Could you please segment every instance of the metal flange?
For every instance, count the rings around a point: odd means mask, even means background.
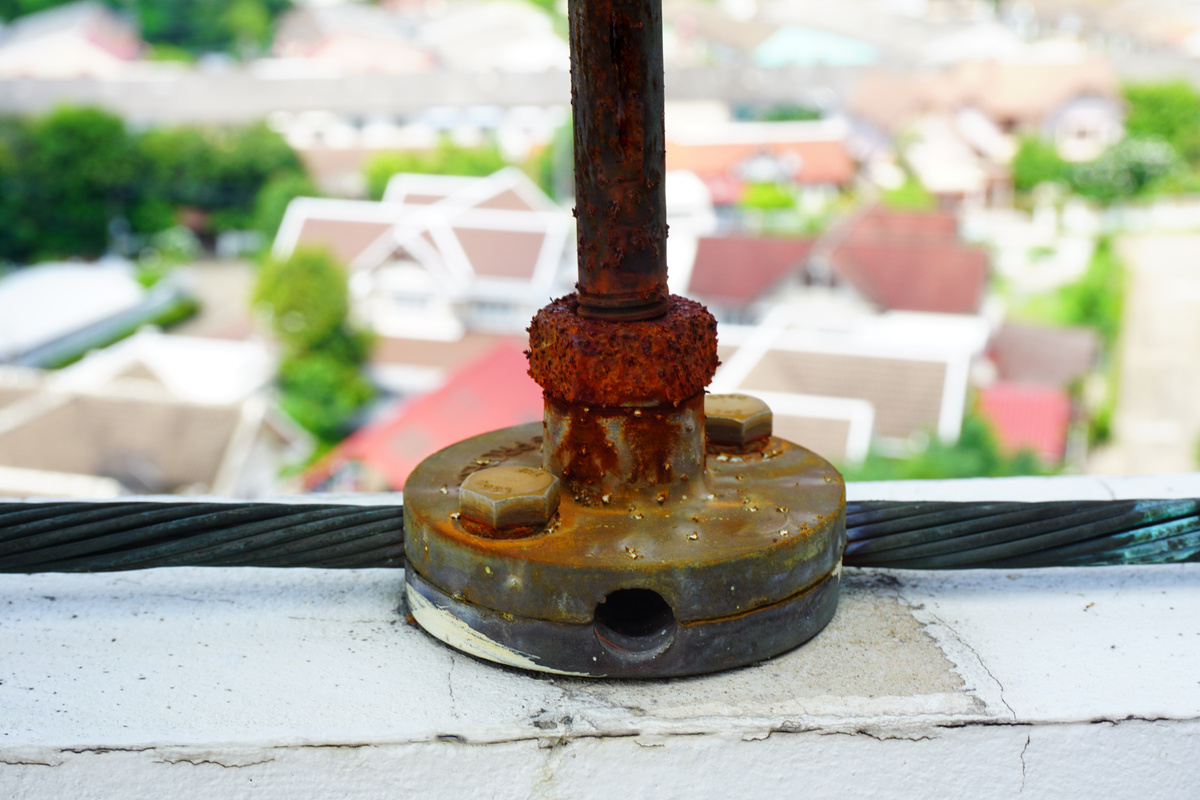
[[[662,490],[599,495],[563,490],[556,512],[545,523],[497,530],[463,515],[460,488],[476,471],[501,465],[539,470],[543,465],[543,426],[532,424],[488,433],[456,444],[423,461],[406,484],[407,595],[411,614],[430,634],[465,652],[500,663],[535,670],[595,676],[638,677],[696,674],[751,663],[791,649],[817,633],[834,614],[845,533],[844,482],[831,464],[803,447],[770,436],[745,453],[711,452],[699,477]]]

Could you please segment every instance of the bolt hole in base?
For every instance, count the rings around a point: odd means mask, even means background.
[[[658,593],[647,589],[634,588],[617,590],[609,594],[596,608],[594,619],[595,631],[601,642],[611,649],[633,654],[651,655],[663,651],[673,640],[677,627],[676,618],[670,605]]]

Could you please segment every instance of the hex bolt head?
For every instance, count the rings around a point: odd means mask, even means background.
[[[559,480],[552,474],[539,468],[520,466],[500,466],[476,471],[465,479],[459,489],[460,514],[498,530],[515,527],[546,524],[557,510],[559,499]]]
[[[766,403],[758,398],[742,394],[713,394],[705,396],[705,428],[708,439],[713,444],[729,447],[746,447],[756,440],[770,436],[772,432],[773,415]]]

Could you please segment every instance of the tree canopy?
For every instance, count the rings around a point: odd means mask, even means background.
[[[274,225],[262,233],[273,236],[283,211],[264,214],[258,197],[268,183],[289,180],[290,192],[312,194],[303,165],[282,137],[260,124],[237,129],[159,128],[139,134],[129,131],[121,119],[100,109],[64,107],[37,118],[0,118],[0,261],[23,263],[46,258],[98,256],[107,250],[114,223],[144,235],[178,225],[182,209],[192,210],[197,234]]]
[[[368,193],[371,198],[377,200],[381,198],[391,177],[399,173],[440,174],[479,177],[485,177],[507,166],[496,145],[488,145],[472,148],[460,147],[444,137],[433,150],[381,153],[371,158],[364,167]]]
[[[272,330],[285,349],[278,377],[282,394],[281,405],[297,422],[327,443],[335,442],[346,434],[348,424],[357,412],[373,395],[374,390],[361,372],[370,348],[370,338],[350,325],[346,274],[327,250],[299,248],[286,260],[269,259],[262,265],[254,295],[255,310],[268,320]]]
[[[273,20],[292,5],[291,0],[132,0],[125,2],[109,0],[108,5],[131,15],[139,25],[143,37],[147,42],[175,47],[194,55],[208,52],[225,51],[242,55],[259,51],[268,44]],[[69,3],[76,0],[0,0],[0,20],[9,21],[28,14]]]
[[[1128,113],[1125,124],[1129,136],[1147,139],[1159,139],[1167,143],[1191,165],[1200,165],[1200,95],[1192,85],[1184,81],[1126,85],[1124,92],[1128,105]]]

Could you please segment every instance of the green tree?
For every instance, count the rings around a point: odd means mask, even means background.
[[[285,261],[269,258],[260,270],[253,299],[256,310],[267,317],[275,334],[289,353],[298,354],[317,349],[346,323],[349,310],[347,280],[345,273],[324,249],[299,248]]]
[[[456,145],[447,138],[443,138],[433,150],[384,153],[375,156],[366,163],[364,170],[369,196],[376,200],[381,199],[388,182],[393,175],[401,173],[439,174],[482,177],[490,175],[507,165],[496,146],[491,144],[476,148],[466,148]]]
[[[262,266],[253,299],[256,310],[267,319],[284,348],[279,375],[282,407],[298,422],[326,443],[334,442],[346,435],[348,422],[375,393],[361,371],[370,350],[370,337],[350,327],[346,274],[325,249],[297,249],[285,262],[269,258]]]
[[[247,38],[260,43],[264,38],[263,15],[269,23],[290,6],[290,0],[133,0],[133,9],[140,22],[143,35],[149,43],[174,45],[193,53],[220,51],[236,52],[238,45]]]
[[[30,143],[18,167],[23,183],[22,201],[28,224],[37,229],[35,254],[43,257],[98,256],[106,250],[110,221],[127,215],[136,198],[139,177],[144,171],[144,159],[120,118],[99,109],[64,107],[33,121],[29,128]]]
[[[293,172],[281,172],[272,177],[262,188],[256,197],[254,215],[254,228],[262,233],[268,241],[274,238],[284,217],[288,205],[297,197],[316,197],[318,193],[311,180],[305,175]]]
[[[1093,161],[1073,165],[1070,176],[1071,183],[1076,192],[1098,202],[1107,204],[1144,194],[1154,186],[1180,170],[1182,165],[1173,147],[1165,141],[1128,136],[1108,149]]]
[[[261,124],[233,129],[172,128],[151,130],[142,136],[139,145],[148,160],[148,168],[134,226],[139,230],[151,232],[162,229],[164,210],[170,217],[179,206],[195,208],[210,213],[209,226],[215,230],[243,229],[253,227],[256,221],[258,195],[268,181],[287,175],[307,180],[303,164],[280,135]]]
[[[1146,139],[1160,139],[1170,144],[1180,156],[1193,165],[1200,165],[1200,96],[1192,85],[1184,81],[1127,85],[1123,91],[1128,104],[1128,113],[1125,123],[1127,133],[1131,136]]]
[[[259,0],[234,0],[222,14],[222,22],[239,55],[249,57],[258,54],[268,42],[271,30],[271,16],[265,4]]]
[[[1023,137],[1011,163],[1012,180],[1014,188],[1019,191],[1030,191],[1038,185],[1044,183],[1064,183],[1069,180],[1071,173],[1070,165],[1061,158],[1053,145],[1036,137]]]
[[[27,190],[27,181],[22,168],[32,143],[26,122],[16,117],[0,117],[0,264],[7,262],[17,263],[25,261],[31,253],[36,241],[36,232],[31,223],[25,198]]]

